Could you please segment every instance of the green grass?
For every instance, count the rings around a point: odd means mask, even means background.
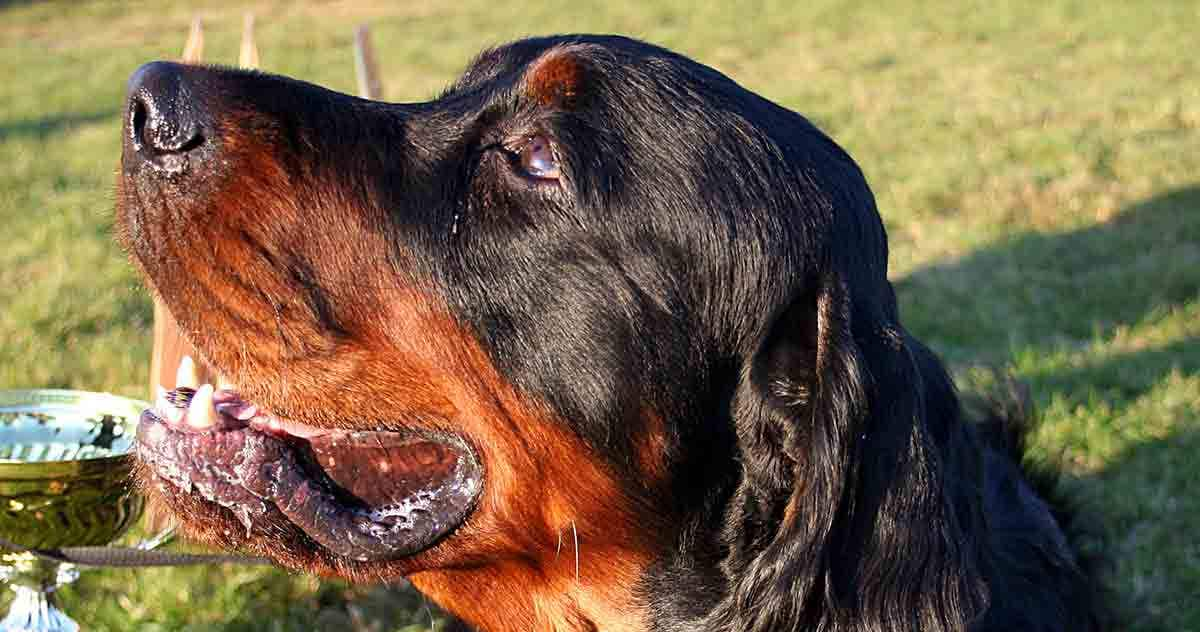
[[[1028,383],[1042,414],[1032,445],[1041,457],[1062,462],[1068,486],[1095,516],[1098,543],[1113,560],[1110,581],[1124,600],[1135,631],[1200,629],[1200,464],[1192,458],[1200,452],[1200,63],[1192,53],[1200,18],[1194,2],[894,3],[885,10],[867,3],[769,2],[705,6],[670,0],[551,4],[522,8],[479,1],[422,5],[360,1],[319,4],[256,2],[263,68],[352,92],[351,32],[356,23],[370,21],[389,100],[418,100],[436,94],[480,47],[523,35],[567,31],[619,32],[650,39],[714,65],[747,86],[810,116],[855,155],[872,182],[891,235],[892,267],[906,323],[968,378],[975,367],[997,367]],[[143,395],[149,354],[150,302],[111,237],[113,184],[125,77],[142,61],[179,56],[194,3],[0,3],[0,388],[63,387]],[[68,608],[92,630],[429,629],[430,616],[419,598],[397,589],[360,588],[254,568],[90,572],[63,594]],[[206,7],[206,60],[234,63],[243,7],[225,4]]]

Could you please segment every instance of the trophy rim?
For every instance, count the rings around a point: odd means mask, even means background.
[[[126,432],[135,433],[140,413],[151,406],[145,401],[109,393],[69,389],[0,389],[0,411],[25,408],[36,410],[36,405],[50,405],[72,407],[85,411],[116,416],[122,420]],[[66,460],[34,461],[0,458],[0,480],[11,481],[32,481],[67,476],[76,477],[111,476],[117,471],[130,471],[133,463],[131,442],[129,450],[123,453]]]

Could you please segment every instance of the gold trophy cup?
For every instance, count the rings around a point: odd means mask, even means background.
[[[12,543],[33,549],[107,545],[120,537],[140,518],[144,502],[132,487],[132,456],[136,426],[141,411],[149,407],[146,403],[113,395],[67,390],[0,391],[0,537]],[[0,632],[23,631],[77,631],[79,626],[55,606],[55,589],[74,580],[79,573],[74,565],[37,557],[29,552],[0,548],[0,580],[9,584],[16,593],[8,614],[0,623]]]

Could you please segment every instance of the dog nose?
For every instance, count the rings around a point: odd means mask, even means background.
[[[185,65],[163,62],[152,62],[140,67],[130,78],[128,88],[126,141],[141,160],[162,171],[171,174],[183,172],[198,158],[206,142],[206,132],[202,108],[194,93],[195,87],[189,83]]]

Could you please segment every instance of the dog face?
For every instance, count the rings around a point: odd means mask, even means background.
[[[984,607],[974,489],[945,471],[979,466],[959,425],[953,390],[936,360],[900,328],[886,274],[886,240],[870,191],[850,157],[804,119],[736,85],[716,71],[654,46],[618,37],[569,36],[521,41],[486,52],[438,99],[410,105],[367,102],[291,80],[257,73],[152,63],[130,81],[117,209],[123,245],[208,363],[236,387],[177,389],[144,416],[138,435],[144,487],[201,540],[270,557],[292,568],[362,580],[407,577],[442,605],[484,629],[793,629],[784,625],[832,625],[861,604],[858,621],[899,630],[923,628],[929,611],[970,621]],[[887,598],[871,601],[861,587],[875,587]]]
[[[486,567],[491,582],[516,581],[562,592],[577,568],[610,591],[609,606],[629,610],[633,588],[677,538],[687,515],[732,493],[735,430],[728,412],[737,374],[785,299],[804,288],[803,269],[819,258],[845,178],[863,190],[850,160],[802,119],[742,89],[713,70],[657,48],[620,38],[579,38],[528,40],[482,54],[455,85],[434,101],[408,105],[370,103],[290,80],[253,73],[152,63],[132,77],[117,207],[124,245],[206,360],[237,387],[197,403],[180,391],[144,421],[139,435],[146,487],[204,541],[267,555],[290,567],[360,579],[386,579],[405,573],[436,597],[451,590],[461,569]],[[852,248],[879,259],[879,244],[862,240]]]
[[[698,331],[732,315],[711,306],[736,299],[738,289],[706,283],[751,243],[734,238],[742,218],[724,214],[778,175],[744,144],[771,142],[736,110],[771,108],[712,71],[650,46],[612,37],[526,41],[482,54],[461,80],[435,101],[407,106],[370,103],[294,81],[252,73],[161,64],[144,66],[131,80],[117,209],[125,247],[208,363],[237,386],[214,394],[175,391],[142,423],[140,449],[146,488],[202,540],[265,554],[290,567],[360,579],[388,579],[404,573],[436,597],[457,587],[456,569],[487,567],[486,578],[561,592],[580,569],[609,590],[605,608],[629,610],[634,584],[672,538],[676,508],[710,493],[672,494],[674,469],[728,456],[729,447],[707,437],[690,464],[676,458],[684,434],[710,431],[674,425],[715,402],[705,374],[716,369],[711,345],[727,337]],[[660,94],[691,91],[686,101],[670,102]]]

